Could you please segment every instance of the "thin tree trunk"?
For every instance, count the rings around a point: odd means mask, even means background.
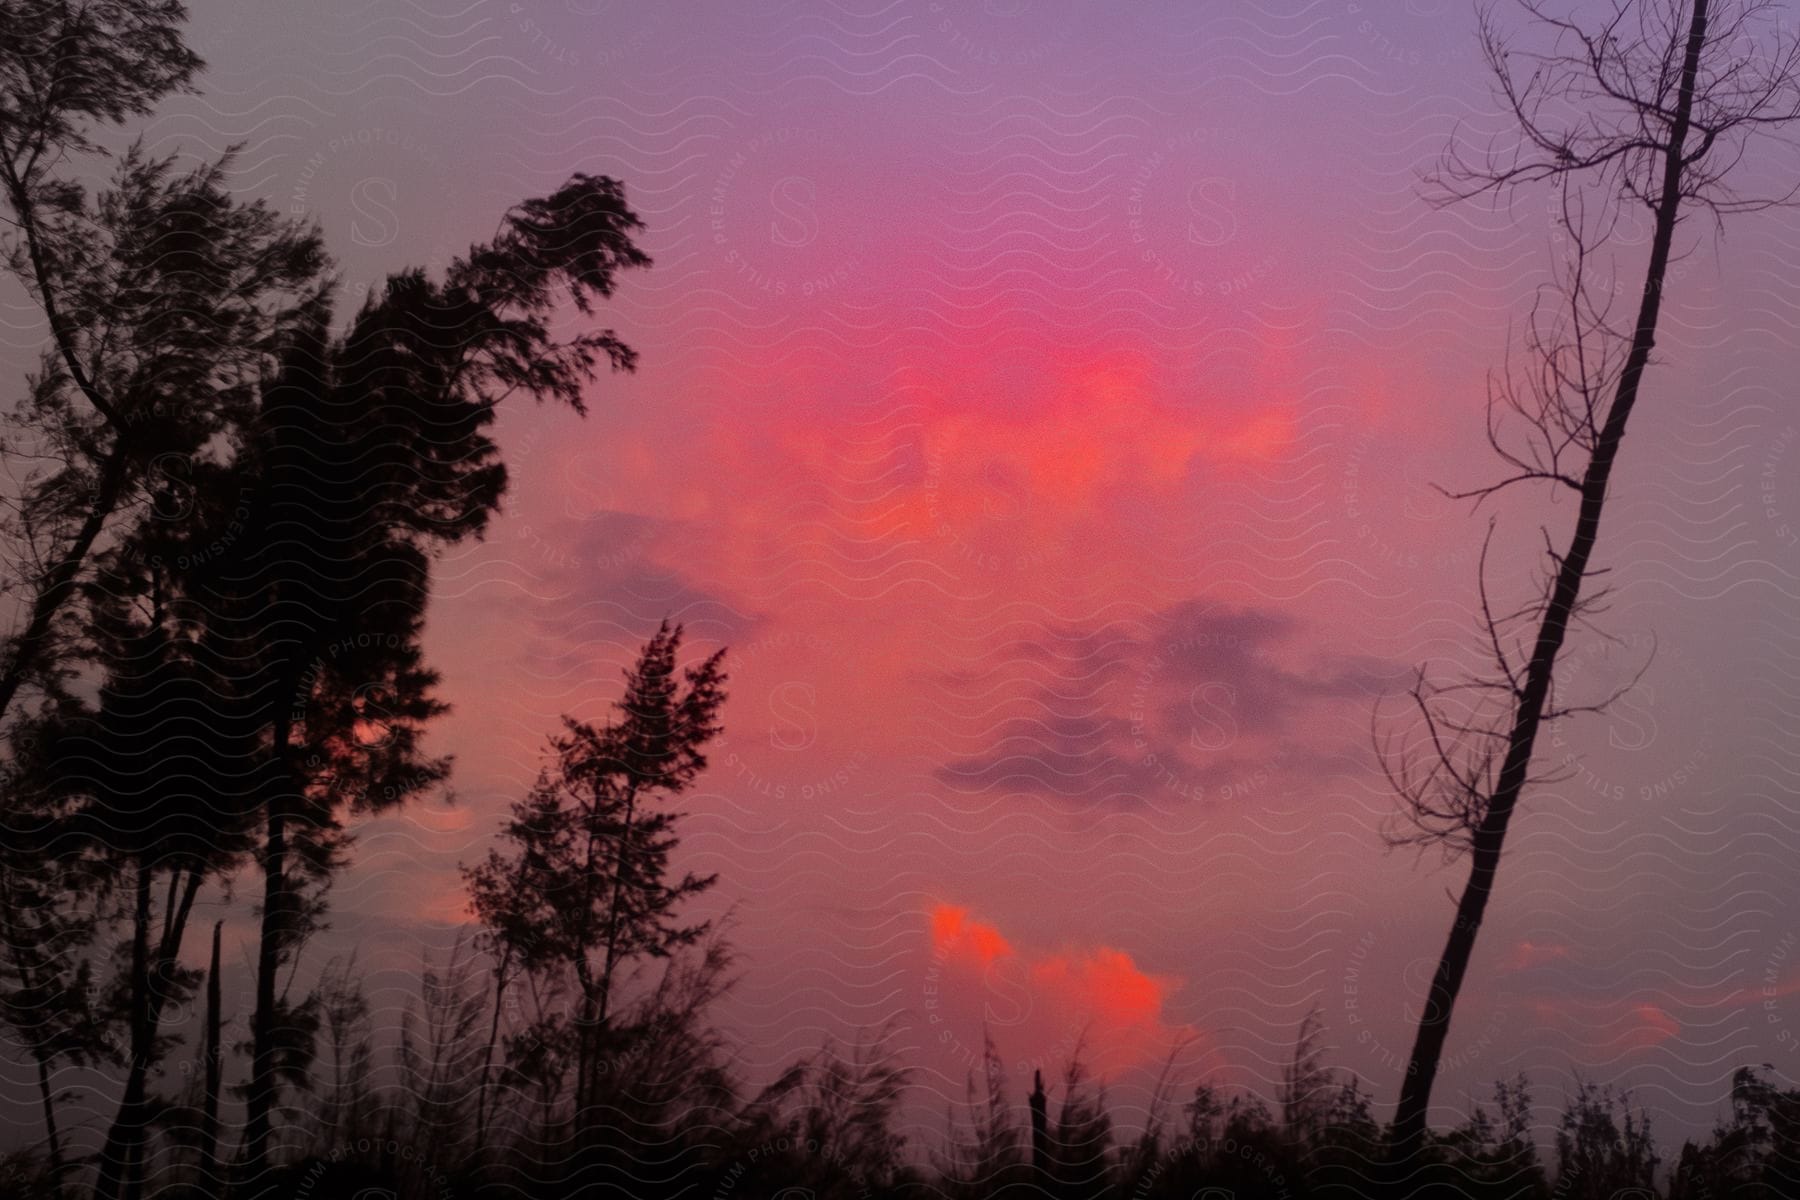
[[[242,1176],[248,1186],[257,1188],[259,1177],[268,1169],[274,1105],[277,1093],[275,1050],[276,986],[293,898],[286,870],[288,856],[285,801],[279,792],[268,802],[265,845],[261,859],[265,882],[257,960],[255,1005],[252,1017],[252,1052],[251,1075],[246,1092],[245,1130],[242,1143]],[[287,769],[293,720],[285,710],[275,717],[272,751],[281,767],[281,787],[289,786],[293,775]]]
[[[1031,1129],[1031,1159],[1035,1181],[1039,1188],[1048,1187],[1049,1175],[1049,1141],[1047,1117],[1047,1097],[1043,1084],[1041,1070],[1034,1072],[1034,1089],[1028,1099]]]
[[[206,991],[206,1005],[203,1050],[204,1091],[200,1143],[200,1163],[207,1180],[205,1187],[209,1193],[216,1195],[220,1190],[221,1172],[218,1152],[219,1138],[219,1111],[222,1082],[221,1013],[221,934],[223,921],[219,920],[215,924],[212,934],[211,954]]]
[[[593,1070],[592,1065],[597,1040],[594,1031],[596,1026],[594,1001],[585,991],[580,1006],[575,1071],[574,1104],[578,1128],[580,1128],[590,1101],[593,1081]]]
[[[65,1169],[55,1111],[54,1097],[51,1083],[49,1062],[44,1056],[36,1055],[37,1080],[46,1128],[46,1137],[52,1177],[60,1188]]]
[[[246,1118],[243,1148],[243,1177],[252,1187],[267,1167],[275,1089],[274,1039],[276,980],[280,965],[281,928],[287,904],[285,814],[279,804],[270,806],[263,860],[265,884],[257,962],[255,1007],[252,1017],[252,1052],[251,1075],[246,1096]]]
[[[510,959],[510,949],[504,952],[495,972],[494,1005],[484,1057],[478,1101],[477,1126],[475,1142],[478,1151],[484,1146],[488,1121],[488,1104],[494,1055],[499,1035],[503,1000],[507,985],[505,975]]]
[[[56,1055],[54,1050],[40,1041],[30,1047],[35,1066],[46,1134],[45,1139],[54,1177],[60,1183],[65,1169],[51,1078],[51,1068]],[[44,936],[41,928],[27,935],[10,922],[16,913],[8,909],[4,901],[0,901],[0,943],[11,949],[14,969],[25,993],[35,992],[44,987],[43,981],[24,953],[27,936],[37,945]]]
[[[612,894],[609,904],[600,977],[595,982],[588,971],[580,970],[584,997],[582,1030],[578,1045],[577,1092],[577,1111],[581,1112],[592,1103],[598,1054],[602,1033],[610,1017],[610,994],[618,958],[619,914],[624,886],[623,873],[635,809],[636,788],[634,784],[628,798],[613,869],[614,877]],[[594,856],[590,847],[589,860]]]
[[[603,1025],[609,1017],[611,988],[618,960],[619,919],[624,887],[623,872],[629,849],[637,790],[635,782],[628,794],[618,852],[614,864],[614,888],[609,910],[599,1001],[599,1020]]]
[[[98,1200],[115,1200],[133,1170],[139,1142],[143,1136],[144,1095],[151,1050],[147,1039],[149,998],[149,927],[151,900],[150,873],[141,859],[136,863],[135,896],[130,967],[129,1029],[129,1060],[128,1075],[120,1104],[103,1146],[95,1194]]]
[[[1430,1097],[1455,1006],[1491,894],[1508,825],[1528,772],[1553,674],[1597,538],[1611,473],[1654,341],[1681,194],[1683,160],[1700,54],[1706,38],[1708,0],[1696,0],[1689,28],[1675,114],[1666,153],[1653,242],[1631,346],[1612,403],[1583,478],[1578,522],[1560,566],[1540,625],[1494,793],[1471,842],[1471,873],[1434,976],[1406,1071],[1392,1131],[1392,1146],[1398,1157],[1418,1151],[1426,1128]]]
[[[128,1073],[121,1103],[106,1139],[96,1196],[103,1200],[122,1193],[129,1200],[142,1194],[142,1152],[148,1114],[148,1076],[154,1057],[161,1016],[171,993],[171,978],[177,967],[184,930],[203,876],[198,870],[190,870],[184,878],[179,867],[171,872],[170,893],[159,940],[153,954],[149,944],[151,872],[140,864],[132,950],[131,1043]]]

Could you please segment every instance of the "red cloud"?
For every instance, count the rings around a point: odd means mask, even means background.
[[[971,955],[985,968],[1000,956],[1013,954],[1012,948],[993,926],[970,920],[966,908],[939,903],[931,912],[931,928],[934,951],[941,955],[956,951]]]
[[[1165,1020],[1164,1005],[1181,981],[1147,974],[1126,952],[1105,945],[1040,953],[1021,952],[994,926],[971,917],[966,908],[940,903],[927,914],[934,961],[928,1013],[940,1043],[972,1057],[986,1036],[992,1036],[1008,1064],[1033,1064],[1050,1075],[1076,1052],[1097,1075],[1113,1074],[1159,1061],[1176,1045],[1194,1041],[1194,1029]]]

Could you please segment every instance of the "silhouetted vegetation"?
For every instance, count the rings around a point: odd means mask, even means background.
[[[439,281],[416,269],[391,276],[336,335],[328,260],[316,229],[228,193],[229,156],[188,170],[132,146],[117,158],[109,187],[90,198],[77,170],[104,157],[88,126],[140,114],[190,82],[200,62],[181,42],[181,5],[147,1],[115,4],[23,3],[0,7],[0,179],[11,216],[5,261],[35,300],[51,336],[8,448],[33,463],[8,521],[26,619],[0,658],[0,697],[9,745],[0,892],[8,902],[5,1013],[38,1065],[52,1171],[65,1167],[49,1076],[58,1065],[117,1064],[123,1085],[98,1164],[97,1196],[140,1195],[156,1131],[180,1128],[218,1164],[218,1086],[191,1103],[152,1090],[174,1046],[163,1022],[201,983],[180,958],[197,899],[250,865],[264,882],[244,1106],[239,1174],[253,1182],[269,1163],[284,1091],[309,1087],[323,998],[288,995],[298,951],[324,918],[330,884],[350,849],[345,816],[395,807],[442,784],[450,762],[422,751],[423,729],[444,710],[420,644],[434,552],[482,533],[506,489],[506,470],[488,433],[499,404],[514,393],[584,409],[582,389],[602,363],[629,370],[635,356],[610,330],[553,338],[549,316],[565,300],[584,314],[612,290],[615,271],[649,264],[631,239],[639,224],[615,180],[583,175],[506,213],[494,238],[450,262]],[[207,1029],[211,1073],[224,1053],[216,1020]]]
[[[1800,1171],[1800,1089],[1782,1090],[1751,1069],[1734,1075],[1728,1115],[1708,1139],[1685,1144],[1666,1168],[1646,1116],[1623,1094],[1582,1082],[1567,1099],[1545,1163],[1532,1133],[1530,1088],[1524,1078],[1496,1083],[1492,1099],[1456,1128],[1430,1134],[1407,1178],[1394,1183],[1382,1155],[1391,1132],[1374,1119],[1360,1082],[1329,1069],[1313,1018],[1303,1025],[1277,1093],[1267,1099],[1201,1082],[1178,1105],[1154,1109],[1149,1128],[1122,1131],[1078,1057],[1044,1091],[1048,1115],[1042,1138],[1031,1137],[1031,1101],[1006,1094],[1006,1066],[991,1043],[935,1146],[909,1145],[897,1129],[908,1083],[890,1029],[848,1046],[828,1044],[755,1090],[733,1071],[728,1040],[711,1025],[709,1009],[729,985],[731,955],[723,942],[710,938],[672,952],[609,1023],[604,1060],[589,1065],[585,1108],[573,1107],[574,1054],[547,1055],[529,1034],[511,1039],[500,1070],[505,1100],[484,1114],[480,1097],[493,999],[485,965],[464,945],[443,964],[425,963],[397,1043],[383,1055],[371,1050],[367,1003],[352,961],[333,962],[315,991],[327,1044],[284,1140],[290,1152],[261,1183],[266,1194],[299,1198],[379,1189],[403,1200],[484,1196],[795,1197],[797,1188],[816,1198],[1050,1196],[1074,1200],[1190,1200],[1194,1196],[1300,1200],[1312,1197],[1449,1196],[1489,1200],[1594,1200],[1791,1196]],[[145,1148],[163,1195],[212,1195],[204,1162],[181,1129],[167,1120],[149,1130]],[[49,1194],[54,1169],[44,1155],[23,1153],[5,1160],[0,1196]]]

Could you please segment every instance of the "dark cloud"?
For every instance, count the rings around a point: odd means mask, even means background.
[[[937,770],[938,779],[960,791],[1022,791],[1071,802],[1162,804],[1247,797],[1267,785],[1275,774],[1334,761],[1326,748],[1309,744],[1298,726],[1298,717],[1311,706],[1373,699],[1404,676],[1395,666],[1366,656],[1314,656],[1289,666],[1276,654],[1300,632],[1300,623],[1282,612],[1190,600],[1155,616],[1149,636],[1114,625],[1053,630],[1041,640],[1011,643],[979,669],[963,673],[953,685],[977,697],[1008,677],[1028,677],[1028,712],[1013,711],[979,732],[983,749],[955,757]]]
[[[663,522],[637,514],[610,511],[518,528],[512,557],[534,581],[531,599],[518,602],[520,619],[527,619],[548,650],[546,667],[551,670],[569,669],[596,657],[610,661],[622,646],[635,648],[666,618],[684,625],[691,639],[705,643],[733,643],[750,633],[757,619],[726,597],[657,562],[654,551],[666,528]]]

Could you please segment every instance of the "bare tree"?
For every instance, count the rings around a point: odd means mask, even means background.
[[[1391,1149],[1403,1156],[1420,1148],[1439,1061],[1501,859],[1508,823],[1525,788],[1555,780],[1532,769],[1535,741],[1544,721],[1606,704],[1564,705],[1555,694],[1554,671],[1570,628],[1598,611],[1608,589],[1588,586],[1604,569],[1591,565],[1610,482],[1653,347],[1678,225],[1691,208],[1714,217],[1786,203],[1796,194],[1745,195],[1728,186],[1727,178],[1754,144],[1800,116],[1800,45],[1769,23],[1769,6],[1756,0],[1609,0],[1591,25],[1553,14],[1549,0],[1516,0],[1531,21],[1530,35],[1504,34],[1491,9],[1481,13],[1480,46],[1517,133],[1471,152],[1454,139],[1437,176],[1448,202],[1485,196],[1508,200],[1523,186],[1546,184],[1560,200],[1554,212],[1570,251],[1532,310],[1523,341],[1528,370],[1503,372],[1490,384],[1488,441],[1503,463],[1503,478],[1485,487],[1450,495],[1479,503],[1519,483],[1577,495],[1576,523],[1561,551],[1545,529],[1547,568],[1531,601],[1514,609],[1495,606],[1488,589],[1484,546],[1479,597],[1489,665],[1485,673],[1438,683],[1421,671],[1412,695],[1417,722],[1410,736],[1390,736],[1382,745],[1384,768],[1402,799],[1401,822],[1388,832],[1393,844],[1438,845],[1452,858],[1467,852],[1471,868],[1421,1016],[1395,1116]],[[1622,325],[1611,312],[1616,290],[1598,252],[1638,205],[1648,210],[1653,227],[1634,318]]]

